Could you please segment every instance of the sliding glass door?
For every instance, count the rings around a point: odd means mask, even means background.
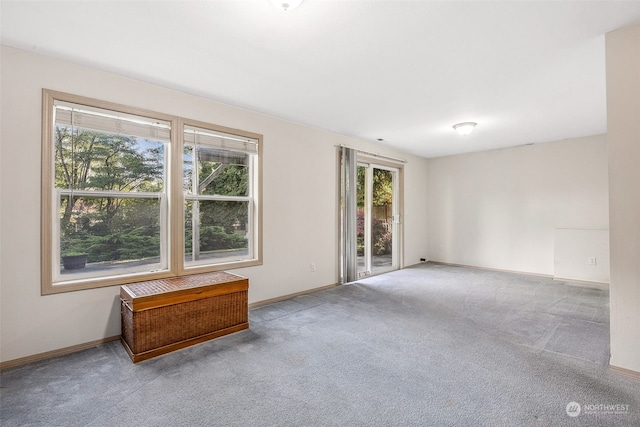
[[[353,282],[360,278],[402,268],[402,189],[404,161],[341,146],[339,152],[340,176],[340,283]]]
[[[398,190],[398,169],[371,163],[357,162],[357,184],[356,203],[357,207],[356,226],[357,256],[357,274],[358,278],[393,270],[398,268],[398,227],[399,219],[397,198]]]

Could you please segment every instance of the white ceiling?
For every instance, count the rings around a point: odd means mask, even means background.
[[[502,1],[349,1],[305,0],[298,9],[284,13],[266,0],[184,1],[1,1],[2,44],[64,59],[297,122],[370,141],[380,138],[397,149],[426,157],[432,157],[606,133],[606,107],[604,33],[640,22],[640,1]],[[479,123],[474,133],[462,138],[453,131],[452,124],[471,120]]]

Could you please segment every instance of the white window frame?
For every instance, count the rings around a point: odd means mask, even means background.
[[[262,265],[262,161],[261,154],[263,137],[259,134],[191,120],[176,116],[60,92],[43,89],[42,117],[41,238],[41,291],[43,295],[123,284],[214,271]],[[59,272],[60,247],[59,242],[59,198],[70,190],[55,189],[54,107],[56,101],[113,111],[118,114],[139,116],[171,122],[170,140],[165,151],[165,170],[164,193],[126,193],[106,191],[74,191],[74,195],[93,197],[159,198],[161,206],[160,220],[161,224],[161,267],[155,271],[137,272],[110,270],[108,275],[97,277],[82,277],[82,273],[69,280],[61,278]],[[183,130],[186,124],[209,129],[257,141],[257,149],[252,170],[250,193],[246,200],[250,199],[249,228],[249,257],[241,260],[218,259],[212,262],[186,267],[184,245],[184,209],[185,197],[182,186],[182,156],[184,144]],[[214,196],[217,200],[228,199],[222,196]]]

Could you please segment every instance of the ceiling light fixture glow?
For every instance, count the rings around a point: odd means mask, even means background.
[[[467,135],[471,133],[477,125],[477,123],[473,122],[462,122],[464,123],[459,123],[453,126],[453,127],[457,132],[460,135]]]
[[[301,4],[303,0],[270,0],[273,5],[277,7],[286,12],[292,10],[296,8]]]

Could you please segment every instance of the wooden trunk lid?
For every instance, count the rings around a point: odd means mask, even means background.
[[[248,290],[248,278],[226,272],[213,272],[208,273],[157,280],[131,284],[121,286],[120,295],[123,302],[133,311],[140,311],[219,295]]]

